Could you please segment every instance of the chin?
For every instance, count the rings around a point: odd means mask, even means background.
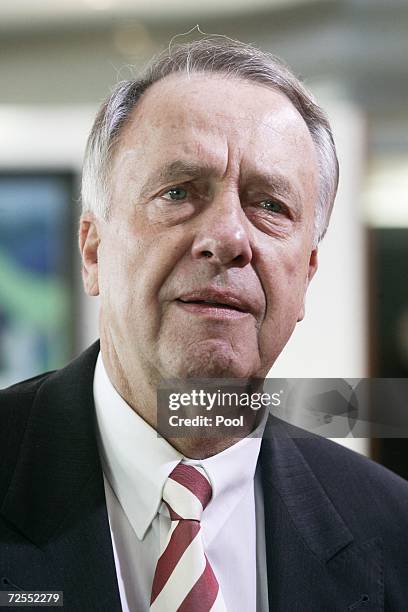
[[[248,359],[244,356],[240,359],[231,350],[227,351],[221,347],[208,347],[205,351],[201,346],[201,350],[196,349],[192,355],[191,352],[181,356],[177,363],[173,363],[172,371],[172,376],[183,379],[188,378],[245,378],[249,377],[253,374],[254,369],[248,370]]]

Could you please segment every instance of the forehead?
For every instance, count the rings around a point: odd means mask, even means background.
[[[185,157],[189,161],[203,161],[226,171],[228,165],[234,166],[241,171],[254,166],[290,166],[292,173],[298,159],[298,172],[311,174],[311,167],[316,164],[314,144],[303,118],[284,94],[261,84],[217,74],[197,74],[188,75],[171,75],[153,84],[145,93],[134,110],[122,133],[117,153],[121,161],[142,162],[144,166],[165,163],[175,158]]]

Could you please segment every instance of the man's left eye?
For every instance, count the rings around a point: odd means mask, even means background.
[[[273,200],[265,200],[260,203],[261,207],[270,212],[283,213],[285,212],[285,208],[282,204],[277,201]]]
[[[165,199],[173,201],[180,201],[186,199],[188,194],[187,190],[181,187],[173,187],[165,192],[162,196]]]

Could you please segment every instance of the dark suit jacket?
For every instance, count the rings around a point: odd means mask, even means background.
[[[99,346],[97,342],[63,370],[37,377],[0,392],[0,591],[15,586],[24,590],[63,590],[65,612],[119,612],[121,608],[104,493],[103,478],[96,443],[92,381]],[[271,418],[260,452],[265,508],[265,530],[270,611],[320,612],[382,610],[407,612],[408,608],[408,483],[379,465],[319,436],[291,437],[295,430]]]

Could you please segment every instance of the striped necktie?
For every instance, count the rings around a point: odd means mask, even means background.
[[[152,589],[150,612],[225,612],[226,609],[218,583],[210,564],[204,552],[200,522],[202,513],[212,497],[211,484],[202,468],[179,463],[166,481],[163,491],[163,500],[167,505],[171,520],[171,526],[164,549],[157,563]]]

